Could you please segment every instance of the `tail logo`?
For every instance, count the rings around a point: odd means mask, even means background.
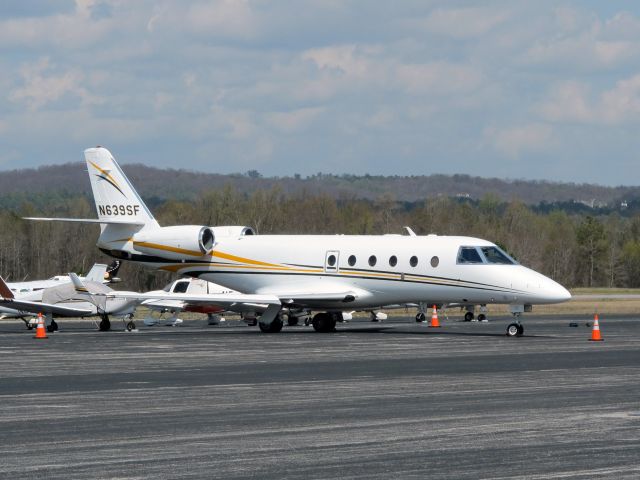
[[[117,190],[126,198],[126,196],[114,178],[110,174],[109,172],[99,167],[95,164],[89,160],[89,162],[92,166],[100,172],[100,174],[93,174],[103,180],[104,180],[111,185]]]

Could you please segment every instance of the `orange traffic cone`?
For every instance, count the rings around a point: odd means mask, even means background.
[[[594,325],[593,323],[591,338],[588,340],[593,341],[603,341],[600,331],[598,314],[595,314],[594,319]]]
[[[39,313],[38,316],[38,321],[36,331],[36,335],[32,338],[41,339],[45,339],[49,338],[47,336],[43,317],[41,313]]]
[[[439,328],[440,326],[439,320],[438,318],[437,309],[436,305],[433,305],[433,311],[431,321],[429,325],[429,327],[434,328]]]

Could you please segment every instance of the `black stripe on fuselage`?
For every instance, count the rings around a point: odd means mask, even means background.
[[[488,290],[497,291],[504,293],[525,294],[526,292],[510,289],[494,285],[477,282],[442,277],[400,272],[391,272],[379,270],[353,269],[344,269],[352,271],[360,271],[364,273],[377,273],[391,275],[399,275],[403,273],[407,276],[411,276],[421,278],[422,280],[383,278],[361,275],[345,275],[328,273],[324,272],[320,273],[314,272],[310,273],[296,272],[244,271],[224,271],[214,270],[200,271],[195,274],[188,272],[184,273],[187,275],[197,277],[206,273],[254,274],[267,275],[265,274],[278,275],[297,275],[316,276],[320,275],[338,278],[349,278],[382,280],[420,284],[427,284],[439,286],[451,286],[459,288],[473,288],[481,290]],[[173,260],[155,256],[140,254],[129,254],[129,257],[118,256],[113,254],[111,250],[100,248],[102,252],[112,257],[136,262],[156,264],[158,263],[176,265],[180,265],[184,262],[180,260]],[[443,284],[431,281],[428,279],[436,279],[451,282],[463,282],[470,285],[459,285]],[[189,260],[189,264],[198,264],[209,265],[212,263],[207,260]],[[323,266],[300,266],[307,268],[313,268],[322,270]],[[232,262],[228,265],[235,265]]]
[[[478,286],[472,285],[464,285],[444,284],[436,282],[424,281],[406,279],[383,278],[375,277],[350,275],[347,277],[343,275],[338,275],[325,273],[321,274],[315,273],[275,272],[253,271],[254,272],[238,271],[206,270],[202,271],[197,271],[182,272],[186,275],[198,278],[203,275],[210,274],[232,274],[255,275],[272,275],[313,276],[321,275],[344,279],[349,278],[369,280],[387,281],[396,282],[417,284],[430,285],[444,287],[449,287],[464,288],[510,294],[526,294],[527,292],[512,290],[504,290],[503,287],[498,287],[486,284],[475,282]]]

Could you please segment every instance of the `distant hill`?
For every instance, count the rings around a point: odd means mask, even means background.
[[[240,191],[249,193],[261,189],[280,188],[285,195],[298,195],[304,192],[314,195],[322,193],[335,198],[353,198],[375,200],[382,197],[401,202],[414,202],[438,196],[467,198],[478,201],[489,193],[504,201],[519,200],[529,205],[575,203],[592,207],[607,207],[617,209],[623,201],[632,201],[640,198],[640,187],[610,187],[588,184],[579,184],[542,181],[508,180],[460,175],[401,176],[341,175],[319,174],[308,177],[262,177],[256,172],[228,175],[205,173],[185,170],[161,169],[139,164],[130,164],[122,167],[141,194],[151,205],[161,203],[170,197],[187,200],[196,198],[200,192],[212,189],[219,189],[229,185]],[[27,169],[0,172],[0,204],[5,208],[14,208],[28,201],[36,206],[47,202],[47,197],[70,198],[89,195],[90,187],[84,163],[78,162]]]

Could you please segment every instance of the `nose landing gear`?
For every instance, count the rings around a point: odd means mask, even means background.
[[[524,328],[522,324],[521,325],[519,321],[509,324],[506,331],[506,335],[510,337],[522,336],[524,332]]]

